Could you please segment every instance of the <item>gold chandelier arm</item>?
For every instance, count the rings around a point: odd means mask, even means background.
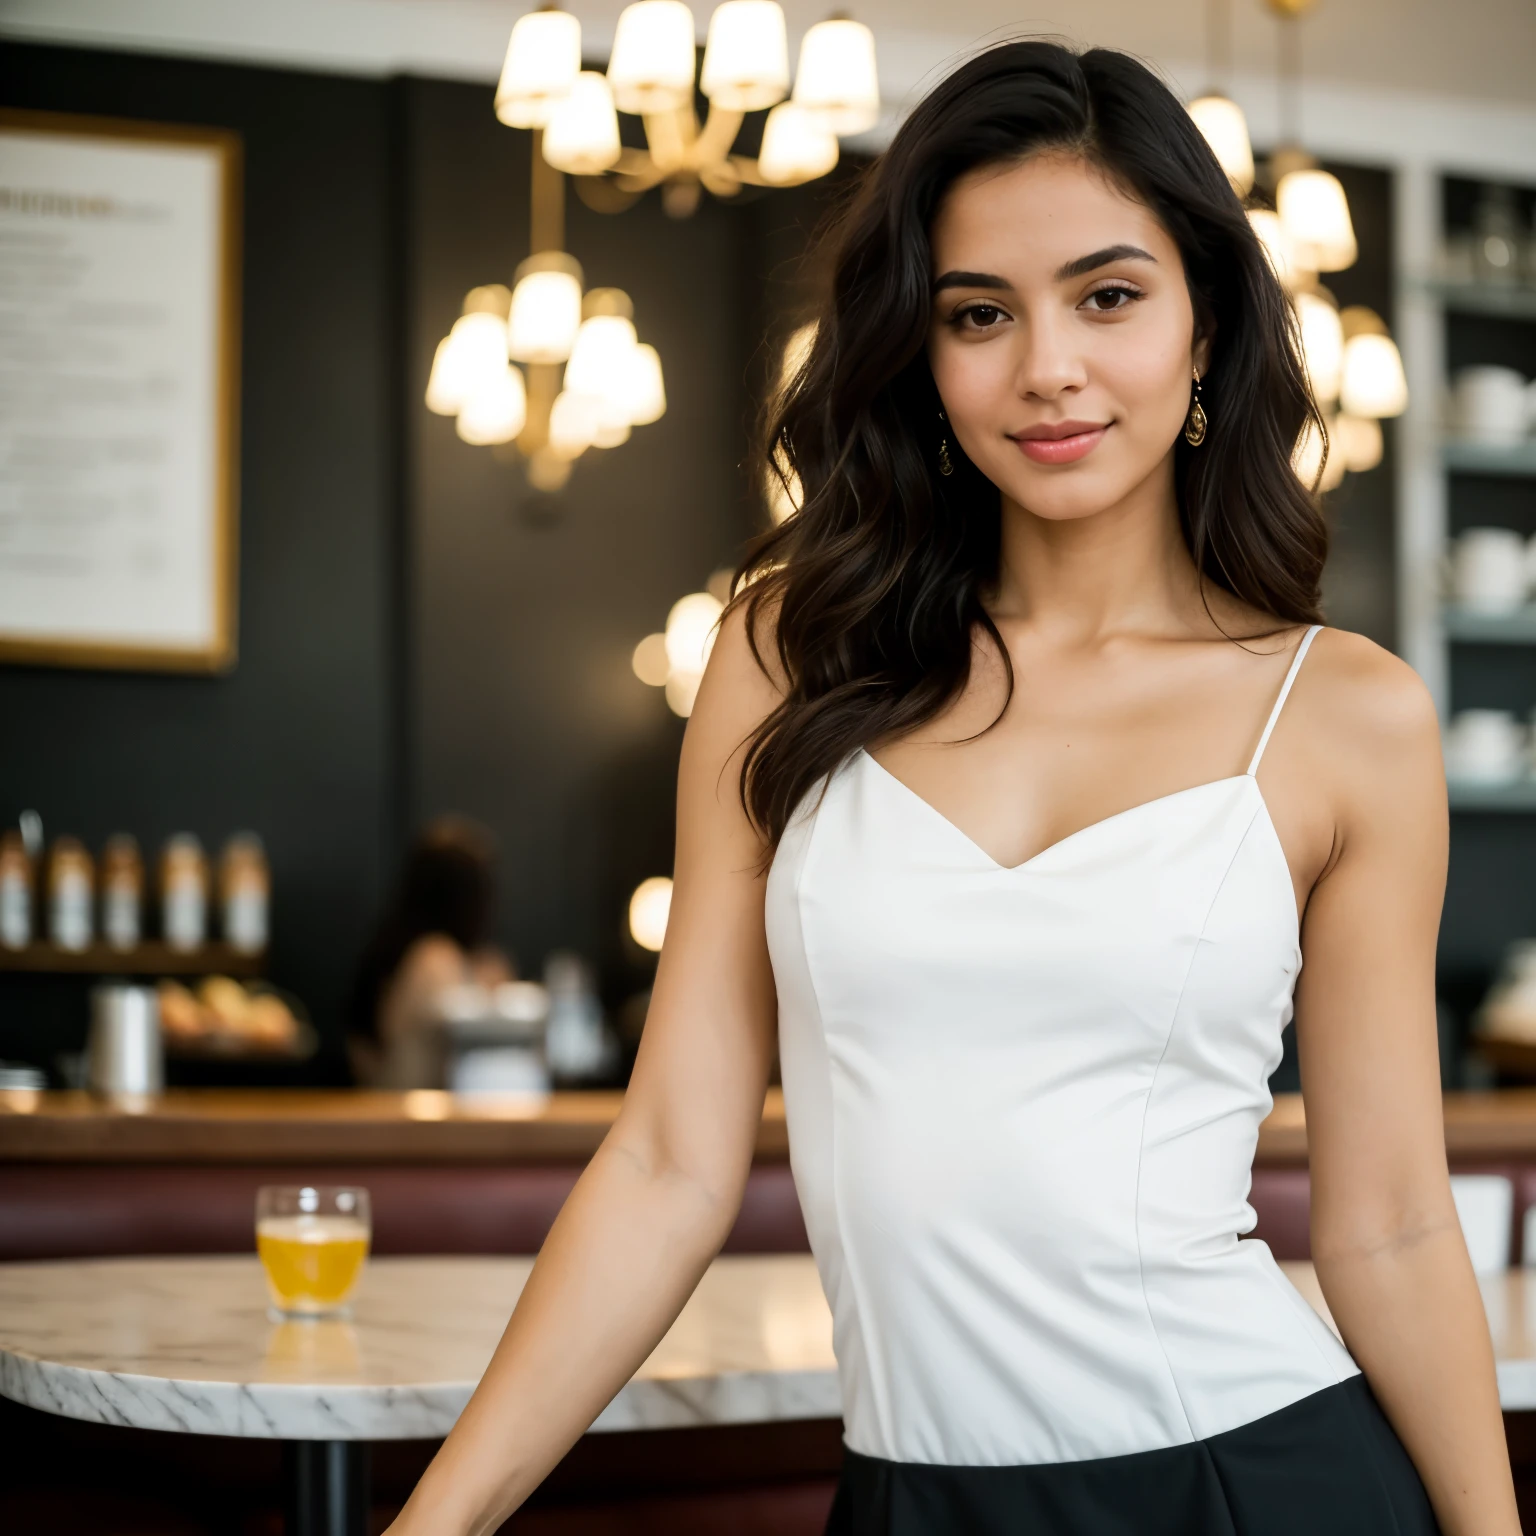
[[[704,127],[690,147],[690,164],[698,170],[726,161],[744,118],[744,112],[721,109],[711,102]]]
[[[517,448],[529,457],[547,444],[551,409],[554,399],[559,392],[564,366],[560,364],[524,364],[527,390],[527,416],[523,430],[516,440]]]
[[[644,114],[642,118],[651,157],[665,176],[688,165],[691,149],[698,136],[697,120],[691,105],[668,112]]]
[[[620,161],[613,169],[615,183],[625,192],[639,194],[666,181],[672,173],[668,168],[657,163],[650,155],[637,151],[624,151]]]
[[[719,198],[733,197],[741,190],[742,181],[734,165],[728,160],[719,160],[714,163],[700,166],[697,173],[700,182],[710,193]]]

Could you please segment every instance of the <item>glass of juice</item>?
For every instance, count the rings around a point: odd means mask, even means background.
[[[368,1190],[349,1186],[262,1186],[257,1195],[256,1224],[257,1250],[264,1268],[275,1314],[283,1318],[311,1318],[344,1316],[366,1259],[372,1234]]]

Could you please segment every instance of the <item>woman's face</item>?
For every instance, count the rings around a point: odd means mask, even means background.
[[[1194,314],[1179,250],[1150,211],[1081,159],[1047,151],[1010,166],[980,168],[959,179],[946,196],[932,227],[933,293],[928,349],[932,372],[954,436],[979,469],[1015,504],[1044,519],[1083,518],[1120,502],[1157,475],[1171,484],[1172,447],[1184,424],[1191,400],[1192,368],[1206,361],[1194,338]]]

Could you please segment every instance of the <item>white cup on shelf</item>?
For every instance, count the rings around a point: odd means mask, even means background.
[[[1464,783],[1491,784],[1508,783],[1520,777],[1525,770],[1526,733],[1512,711],[1469,708],[1454,715],[1445,733],[1444,750],[1448,779]]]
[[[1514,447],[1525,439],[1530,418],[1530,408],[1525,377],[1515,369],[1488,364],[1461,369],[1453,381],[1451,418],[1455,435],[1464,441],[1490,447]]]
[[[1470,612],[1490,615],[1511,613],[1524,605],[1529,585],[1526,541],[1515,530],[1495,527],[1478,527],[1466,529],[1454,543],[1451,564],[1451,586],[1453,600],[1457,606]]]

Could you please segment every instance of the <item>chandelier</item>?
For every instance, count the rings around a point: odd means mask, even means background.
[[[599,211],[619,212],[652,187],[660,187],[664,209],[681,218],[694,212],[704,191],[728,199],[746,185],[786,187],[814,180],[837,166],[840,138],[868,131],[878,120],[880,103],[873,35],[867,27],[840,14],[811,27],[802,40],[792,91],[785,17],[776,0],[725,0],[711,15],[697,87],[709,103],[702,126],[696,111],[696,34],[693,13],[681,0],[638,0],[620,13],[606,71],[582,70],[580,20],[552,6],[522,16],[512,29],[494,110],[508,126],[542,129],[542,155],[551,166],[576,178],[582,198]],[[768,109],[757,158],[731,152],[747,113]],[[640,116],[647,149],[626,148],[621,143],[617,112]]]
[[[556,492],[569,480],[574,462],[591,448],[614,448],[627,440],[633,427],[657,421],[667,408],[661,363],[655,346],[638,341],[629,295],[614,286],[584,290],[582,265],[564,249],[564,178],[541,153],[541,129],[534,129],[531,190],[531,254],[514,272],[513,285],[491,284],[471,289],[449,334],[438,343],[425,396],[429,410],[456,417],[458,437],[475,446],[491,445],[500,456],[525,459],[528,482],[538,490]]]
[[[1273,207],[1249,203],[1248,216],[1294,306],[1303,355],[1312,391],[1323,415],[1327,440],[1310,424],[1296,446],[1293,461],[1300,478],[1324,491],[1336,488],[1347,470],[1364,472],[1380,463],[1383,452],[1381,420],[1401,414],[1408,405],[1407,387],[1400,354],[1382,318],[1364,305],[1341,309],[1320,276],[1353,267],[1359,253],[1344,186],[1300,146],[1300,19],[1316,0],[1264,0],[1280,21],[1281,144],[1269,158],[1269,179],[1273,185]],[[1255,182],[1255,167],[1246,121],[1239,105],[1214,88],[1190,103],[1188,109],[1239,195],[1248,201]],[[1230,0],[1210,0],[1207,22],[1208,58],[1213,73],[1230,64]]]

